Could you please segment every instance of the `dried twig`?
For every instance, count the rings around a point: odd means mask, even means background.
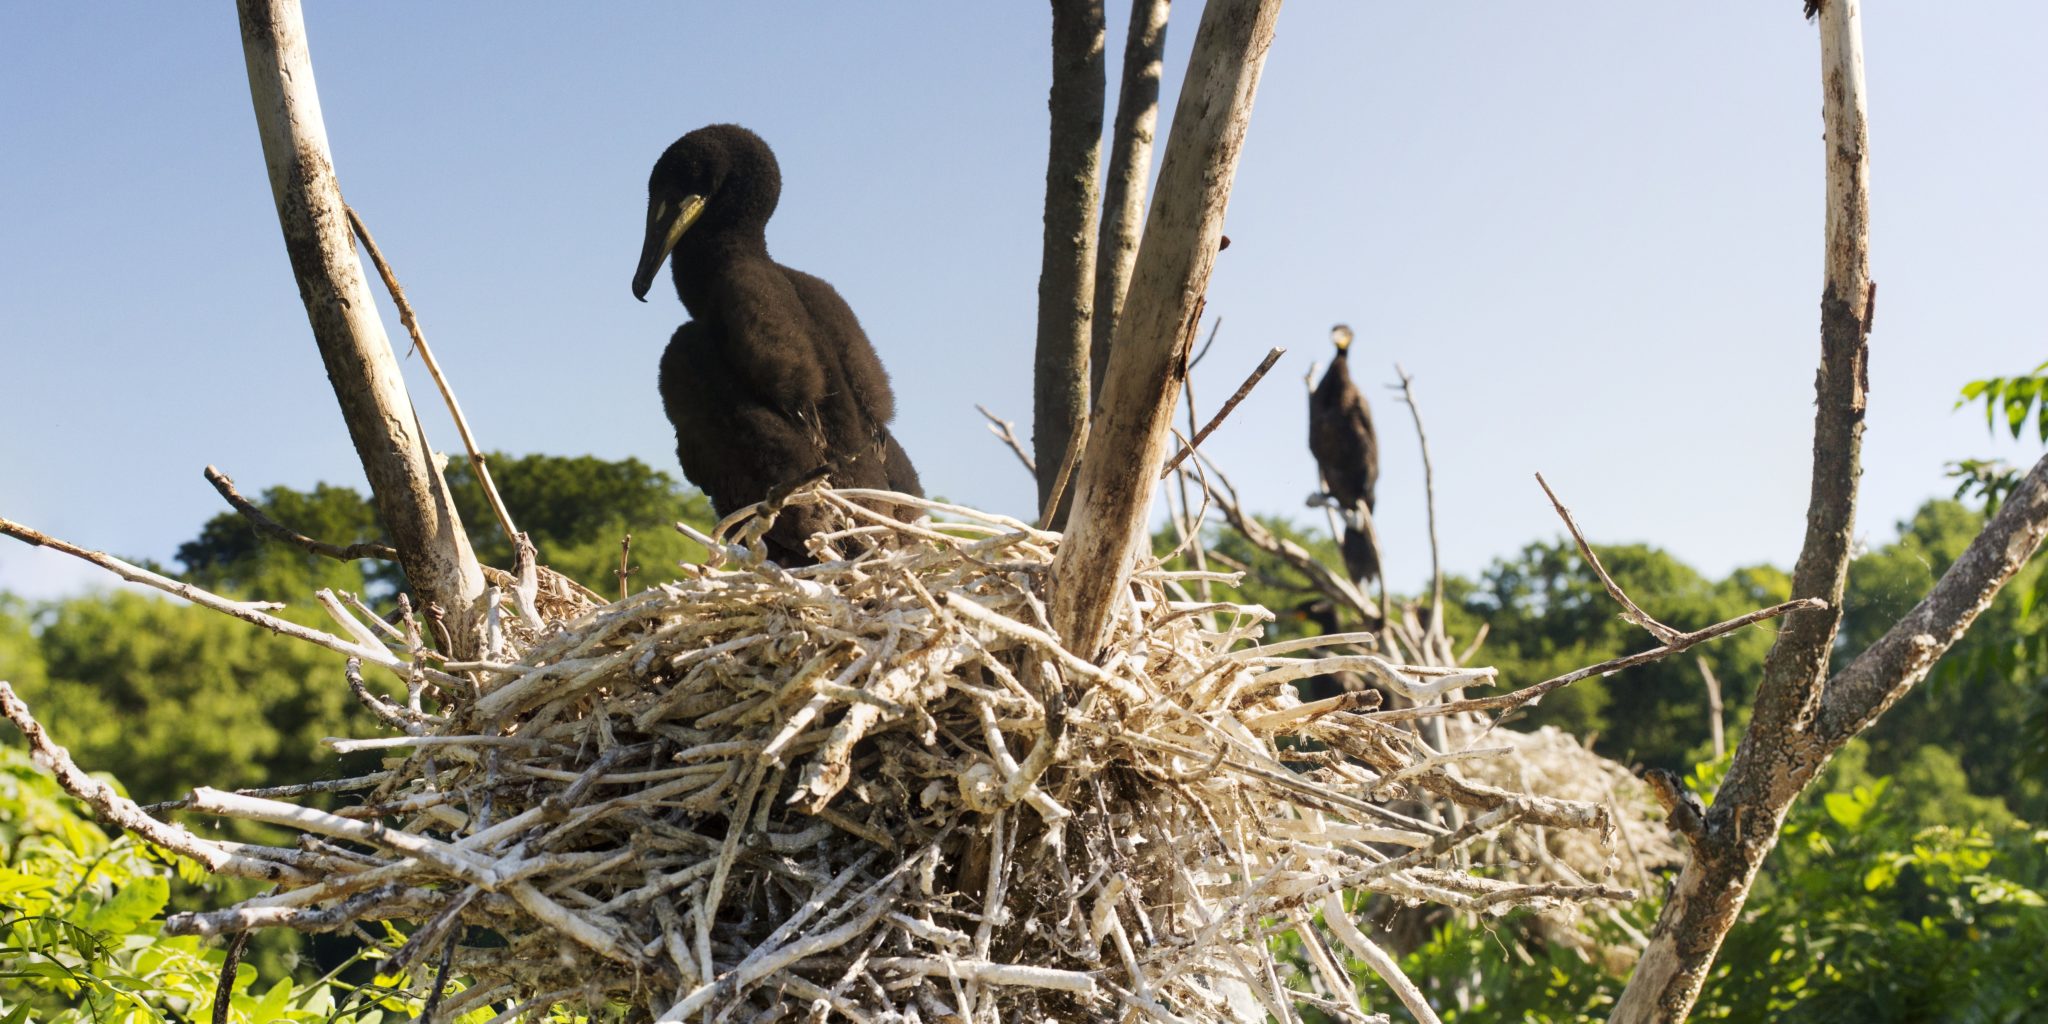
[[[344,546],[327,543],[297,532],[268,515],[261,508],[237,491],[232,480],[210,464],[203,472],[206,478],[232,507],[261,532],[319,555],[342,561],[369,559],[396,561],[399,553],[389,545],[375,542],[362,542]]]
[[[0,680],[0,713],[21,731],[38,760],[50,770],[65,790],[90,805],[102,820],[133,833],[162,848],[190,857],[214,873],[257,879],[274,883],[311,881],[313,876],[291,863],[295,851],[280,850],[276,860],[234,851],[260,849],[203,839],[182,828],[150,817],[131,801],[79,769],[66,750],[53,742],[9,684]]]
[[[977,404],[976,408],[988,421],[988,429],[1012,451],[1030,474],[1035,477],[1037,470],[1035,462],[1015,434],[1014,424],[997,416],[984,405]]]
[[[1647,630],[1658,641],[1668,645],[1679,639],[1683,633],[1659,621],[1641,609],[1611,577],[1582,533],[1570,513],[1544,479],[1541,473],[1536,473],[1536,479],[1567,527],[1582,556],[1594,571],[1607,591],[1623,608],[1623,617]]]
[[[1404,403],[1411,412],[1423,461],[1428,528],[1430,543],[1432,571],[1432,592],[1431,615],[1428,632],[1435,637],[1442,637],[1444,586],[1438,538],[1433,476],[1433,465],[1425,432],[1413,391],[1413,378],[1397,363],[1395,367]]]
[[[1160,474],[1160,479],[1164,479],[1204,441],[1243,400],[1284,353],[1284,349],[1276,347],[1272,349],[1220,409],[1167,463]]]
[[[478,446],[452,388],[424,339],[418,320],[392,269],[386,262],[361,217],[351,206],[346,211],[350,225],[379,274],[418,352],[446,403],[476,472],[478,481],[508,541],[517,544],[519,535],[490,474],[485,456]]]

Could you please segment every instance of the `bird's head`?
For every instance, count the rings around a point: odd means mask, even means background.
[[[1331,330],[1331,339],[1338,352],[1347,353],[1355,335],[1348,325],[1340,323],[1333,326]]]
[[[650,176],[646,230],[639,262],[633,280],[633,294],[643,302],[661,265],[690,232],[701,239],[743,232],[759,238],[780,197],[779,167],[771,150],[756,134],[738,125],[718,124],[691,131],[671,145],[657,161]]]

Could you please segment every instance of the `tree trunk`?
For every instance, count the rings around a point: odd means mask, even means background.
[[[1105,18],[1102,0],[1052,0],[1052,82],[1049,96],[1050,128],[1035,364],[1033,434],[1040,510],[1057,529],[1070,502],[1062,501],[1060,510],[1050,510],[1058,472],[1069,446],[1085,438],[1089,393],[1088,363],[1093,289],[1096,192],[1105,90],[1104,49]]]
[[[1128,32],[1112,133],[1110,157],[1102,200],[1103,216],[1096,256],[1094,314],[1092,326],[1090,399],[1098,398],[1109,361],[1110,344],[1136,256],[1157,125],[1159,93],[1170,0],[1135,0]]]
[[[1073,520],[1053,567],[1052,621],[1067,647],[1087,659],[1098,657],[1119,595],[1125,592],[1135,559],[1148,551],[1147,513],[1167,447],[1171,417],[1185,367],[1185,354],[1216,257],[1228,197],[1250,118],[1258,78],[1272,38],[1281,0],[1209,0],[1201,19],[1123,311],[1114,329],[1111,357],[1087,448],[1077,471]]]
[[[1753,714],[1707,820],[1611,1021],[1622,1022],[1681,1020],[1689,1012],[1722,941],[1739,913],[1758,868],[1772,847],[1790,804],[1833,751],[1817,745],[1811,731],[1840,618],[1851,545],[1867,382],[1867,341],[1872,294],[1868,247],[1868,157],[1858,0],[1828,0],[1820,14],[1827,181],[1824,285],[1813,467],[1806,536],[1793,575],[1793,597],[1822,597],[1826,609],[1791,612],[1764,665]]]
[[[273,193],[289,257],[318,347],[383,522],[394,541],[408,582],[424,606],[441,608],[458,657],[473,657],[473,633],[485,584],[440,473],[425,442],[355,249],[333,168],[298,0],[237,0],[251,94]]]

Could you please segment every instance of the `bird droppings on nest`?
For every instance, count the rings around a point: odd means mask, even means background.
[[[443,1020],[483,1006],[610,1005],[631,1018],[898,1021],[1295,1019],[1294,1004],[1359,1017],[1359,1000],[1336,947],[1398,978],[1391,959],[1351,921],[1365,893],[1491,912],[1634,897],[1602,881],[1520,883],[1503,871],[1470,867],[1473,850],[1508,831],[1579,829],[1610,843],[1613,822],[1602,802],[1533,796],[1460,778],[1452,766],[1501,750],[1436,751],[1409,729],[1375,720],[1358,694],[1301,704],[1293,679],[1368,664],[1412,696],[1483,681],[1491,672],[1392,665],[1368,655],[1319,659],[1314,648],[1358,635],[1258,645],[1265,609],[1185,600],[1187,582],[1232,576],[1140,567],[1099,668],[1054,642],[1042,600],[1059,536],[1014,520],[900,495],[816,489],[789,498],[830,514],[838,528],[812,539],[818,565],[787,571],[760,560],[758,520],[733,545],[707,536],[716,562],[660,587],[535,628],[498,629],[484,661],[433,665],[403,645],[389,665],[426,697],[412,708],[360,691],[403,735],[330,741],[337,749],[391,749],[381,772],[324,789],[354,790],[357,803],[332,814],[281,800],[199,789],[187,804],[195,812],[284,824],[304,833],[299,850],[242,849],[292,865],[283,888],[225,909],[173,916],[167,930],[204,936],[273,926],[328,931],[384,919],[408,925],[383,971],[473,979],[442,1002]],[[1265,939],[1290,928],[1300,937],[1312,978],[1293,976]],[[919,524],[896,523],[864,504],[885,497],[929,512]]]

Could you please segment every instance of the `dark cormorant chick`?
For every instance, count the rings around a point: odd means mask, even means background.
[[[1380,569],[1371,539],[1362,531],[1357,507],[1362,501],[1368,514],[1373,508],[1377,471],[1377,445],[1368,403],[1352,382],[1348,367],[1348,348],[1354,336],[1349,326],[1339,324],[1332,328],[1332,339],[1337,351],[1327,372],[1311,394],[1309,444],[1329,494],[1335,501],[1346,525],[1340,545],[1348,574],[1362,587],[1379,576]]]
[[[771,490],[824,468],[837,488],[884,488],[921,496],[917,471],[886,427],[894,412],[889,378],[850,307],[827,282],[773,262],[766,247],[765,227],[778,202],[781,182],[776,158],[758,135],[729,123],[692,130],[667,149],[651,171],[645,239],[632,289],[643,302],[664,259],[670,259],[677,292],[692,319],[676,330],[661,360],[660,384],[665,410],[676,431],[678,459],[687,478],[704,491],[721,517],[765,498]],[[803,541],[827,524],[824,511],[814,505],[785,508],[765,539],[771,556],[785,566],[811,563]]]

